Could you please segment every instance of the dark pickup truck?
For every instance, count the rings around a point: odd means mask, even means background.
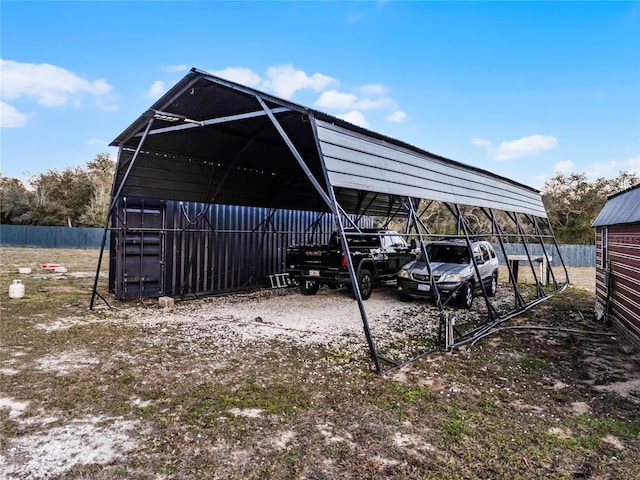
[[[416,251],[394,230],[364,229],[360,231],[352,230],[345,231],[362,299],[366,301],[370,296],[375,282],[396,279],[396,275],[402,266],[416,258]],[[303,295],[315,295],[320,286],[324,284],[333,289],[343,286],[352,288],[346,257],[343,253],[338,233],[334,231],[328,245],[310,245],[290,246],[287,250],[287,270],[291,278],[297,281]]]

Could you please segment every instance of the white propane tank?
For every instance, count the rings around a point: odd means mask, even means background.
[[[9,297],[12,298],[18,299],[23,297],[25,293],[25,287],[21,280],[13,280],[13,283],[10,285],[9,290]]]

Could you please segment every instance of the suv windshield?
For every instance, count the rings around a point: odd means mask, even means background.
[[[426,248],[430,263],[431,262],[466,264],[470,262],[470,258],[468,248],[464,246],[441,244],[429,244]],[[418,260],[424,261],[424,257],[421,252]]]

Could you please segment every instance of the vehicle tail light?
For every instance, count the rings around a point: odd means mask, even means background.
[[[347,267],[348,265],[347,259],[345,255],[342,255],[342,258],[341,267]]]

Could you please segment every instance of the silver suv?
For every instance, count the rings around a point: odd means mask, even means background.
[[[454,301],[461,307],[467,309],[471,307],[475,293],[481,289],[470,255],[467,243],[462,240],[449,240],[426,243],[424,244],[433,273],[436,286],[444,302]],[[397,287],[400,300],[407,301],[415,297],[433,297],[428,270],[422,252],[416,260],[408,263],[401,268],[397,275]],[[496,296],[499,263],[494,250],[490,243],[483,241],[471,242],[471,249],[477,264],[481,279],[489,296]]]

